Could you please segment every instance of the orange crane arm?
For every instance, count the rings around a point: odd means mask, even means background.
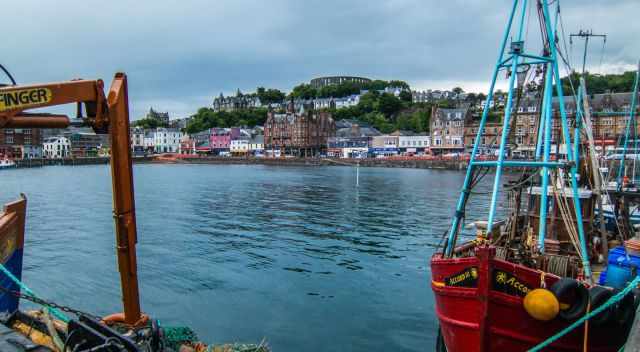
[[[145,320],[140,310],[136,253],[137,233],[132,166],[130,147],[127,78],[124,73],[117,73],[105,98],[103,80],[78,80],[65,82],[18,86],[11,86],[0,88],[0,128],[67,128],[70,124],[69,116],[38,113],[29,113],[24,111],[32,109],[72,103],[78,103],[78,112],[83,104],[87,115],[83,121],[98,133],[109,133],[111,144],[111,163],[113,195],[113,203],[118,262],[121,281],[122,296],[124,309],[124,324],[136,325]]]

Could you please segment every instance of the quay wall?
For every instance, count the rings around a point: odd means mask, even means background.
[[[81,158],[72,158],[50,159],[39,158],[19,160],[15,160],[16,166],[18,168],[22,168],[39,167],[57,165],[64,165],[68,166],[83,165],[109,164],[111,158],[107,157],[83,157]],[[144,157],[142,158],[134,158],[134,163],[143,162],[150,162],[154,159],[150,157]]]
[[[135,157],[132,162],[137,163],[172,164],[219,164],[289,166],[347,166],[352,167],[358,164],[363,167],[415,168],[422,169],[464,170],[467,166],[467,161],[461,160],[437,160],[404,158],[352,159],[297,158],[256,158],[234,157],[182,157],[178,158],[156,157]],[[57,165],[71,166],[105,164],[109,163],[109,157],[89,157],[83,158],[43,159],[36,159],[16,160],[16,166],[20,168],[39,167]]]
[[[402,168],[434,169],[463,170],[467,167],[467,161],[459,160],[440,160],[412,159],[408,158],[404,159],[382,158],[372,159],[334,159],[312,158],[264,158],[222,157],[198,157],[192,158],[185,157],[174,159],[157,159],[153,162],[162,163],[208,164],[236,164],[284,166],[348,166],[352,167],[358,164],[363,167],[379,167]]]

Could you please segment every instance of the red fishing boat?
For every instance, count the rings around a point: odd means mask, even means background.
[[[457,352],[480,351],[619,351],[624,345],[634,319],[637,298],[633,290],[637,280],[630,269],[624,275],[610,269],[608,279],[595,284],[609,250],[620,236],[627,239],[634,234],[610,234],[593,226],[595,210],[603,195],[594,185],[601,184],[588,124],[584,126],[582,121],[590,119],[585,87],[574,97],[565,99],[560,82],[559,59],[562,55],[558,38],[558,19],[560,15],[560,0],[555,0],[553,14],[548,0],[536,0],[534,7],[525,0],[514,0],[482,115],[456,211],[441,251],[436,251],[431,260],[432,286],[439,325],[436,350]],[[506,73],[509,89],[505,99],[500,140],[496,141],[498,160],[484,161],[478,151],[486,148],[485,125],[492,109],[496,83],[500,72]],[[488,174],[494,176],[487,221],[468,221],[476,228],[475,239],[458,244],[467,219],[466,206],[477,184]],[[535,132],[536,147],[527,160],[509,158],[509,151],[517,147],[515,132],[518,119],[526,119],[527,129]],[[521,98],[527,94],[539,103],[534,113],[522,114]],[[539,42],[524,43],[528,27],[532,23],[539,27]],[[502,173],[507,168],[520,176],[502,185]],[[501,206],[499,191],[505,189],[507,194]],[[634,119],[636,89],[630,111]],[[561,133],[553,136],[552,129],[559,127]],[[529,48],[540,48],[539,53],[528,52]],[[579,141],[586,134],[586,142]]]

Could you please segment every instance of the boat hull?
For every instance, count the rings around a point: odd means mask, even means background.
[[[23,198],[19,200],[5,205],[0,215],[0,262],[16,279],[21,280],[22,274],[25,220],[26,210],[26,199]],[[10,293],[2,291],[0,294],[0,312],[5,313],[13,313],[18,309],[19,303],[19,299],[14,295]],[[16,292],[20,292],[20,287],[8,276],[2,271],[0,271],[0,287]]]
[[[494,257],[495,249],[490,247],[484,247],[476,249],[476,257],[460,258],[443,258],[438,254],[431,259],[432,279],[432,288],[435,296],[436,313],[439,320],[442,337],[449,352],[526,351],[549,338],[572,323],[558,317],[548,322],[538,321],[529,316],[523,307],[523,298],[529,290],[541,287],[542,279],[541,272],[501,260]],[[588,334],[588,351],[618,351],[626,340],[626,330],[614,324],[599,327],[590,326]],[[559,351],[583,351],[584,326],[580,326],[551,345],[548,350]],[[553,285],[560,278],[546,273],[543,280],[547,288]]]

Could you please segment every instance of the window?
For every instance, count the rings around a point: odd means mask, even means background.
[[[13,144],[14,140],[13,139],[13,135],[7,135],[6,138],[6,143],[9,144]]]

